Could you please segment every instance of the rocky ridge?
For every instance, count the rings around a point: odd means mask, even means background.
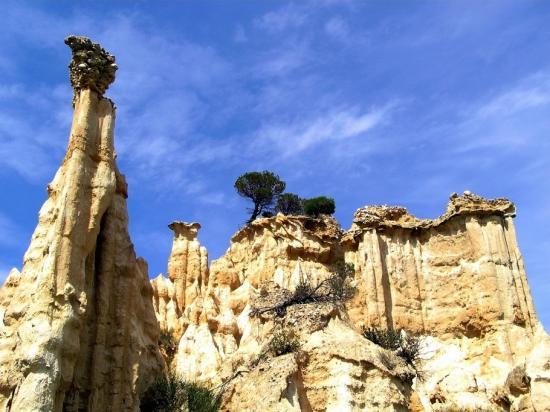
[[[514,230],[515,206],[506,199],[489,200],[469,193],[451,196],[446,212],[437,219],[417,219],[401,207],[371,206],[357,210],[351,229],[344,233],[333,219],[278,215],[271,218],[258,219],[235,234],[225,255],[211,264],[208,280],[192,300],[187,300],[180,316],[159,311],[155,294],[155,307],[161,324],[178,323],[183,325],[177,337],[180,344],[171,367],[188,379],[203,381],[214,387],[225,384],[223,410],[339,410],[440,410],[465,409],[529,411],[549,409],[550,359],[549,340],[536,316]],[[295,288],[302,278],[314,284],[330,275],[331,265],[342,259],[354,265],[356,296],[343,307],[310,304],[296,306],[281,318],[275,315],[258,317],[250,316],[251,308],[266,299],[277,299]],[[380,348],[359,334],[363,327],[404,330],[422,337],[422,380],[407,381],[407,372],[392,372],[380,362]],[[273,333],[282,326],[297,331],[301,349],[296,355],[261,358]],[[160,276],[152,282],[156,292],[166,279]],[[173,298],[163,295],[163,307],[172,305]],[[177,266],[177,256],[171,255],[169,267]],[[397,371],[400,360],[392,358],[389,362]],[[376,397],[380,392],[388,396],[383,399]]]

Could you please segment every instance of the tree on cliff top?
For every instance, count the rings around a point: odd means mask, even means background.
[[[304,214],[302,200],[298,195],[291,193],[284,193],[278,197],[275,211],[278,213],[281,213],[285,215],[300,215]]]
[[[253,202],[254,206],[251,210],[252,214],[246,223],[250,223],[258,217],[263,212],[268,211],[272,207],[275,200],[284,190],[286,186],[285,182],[281,180],[277,175],[269,171],[261,172],[249,172],[242,175],[236,180],[234,185],[239,195],[243,197],[248,198]]]
[[[303,205],[305,214],[309,216],[317,217],[322,214],[332,215],[335,211],[335,203],[334,199],[328,197],[322,196],[304,200]]]

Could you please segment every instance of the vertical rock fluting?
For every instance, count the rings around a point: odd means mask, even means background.
[[[526,360],[537,345],[545,339],[545,334],[536,316],[514,230],[515,206],[506,199],[488,200],[468,193],[463,196],[452,195],[445,214],[436,220],[417,219],[400,207],[374,206],[362,208],[356,212],[353,225],[343,238],[342,243],[347,261],[354,264],[359,292],[349,308],[349,314],[355,324],[391,329],[401,328],[427,337],[424,346],[426,381],[417,387],[426,408],[432,403],[439,405],[494,409],[496,399],[512,369]],[[525,396],[509,401],[518,405],[527,401]],[[532,368],[533,382],[541,374]],[[550,377],[548,370],[542,380]]]
[[[159,331],[151,301],[152,289],[148,279],[146,262],[136,257],[128,232],[127,185],[116,166],[114,148],[114,104],[101,95],[112,81],[117,68],[113,56],[85,37],[70,36],[66,40],[73,53],[69,71],[74,93],[74,115],[67,152],[61,166],[48,188],[48,199],[40,210],[38,223],[25,256],[21,273],[11,273],[0,292],[0,411],[136,411],[139,407],[139,394],[164,366],[157,344]]]
[[[515,214],[514,204],[504,199],[489,201],[473,195],[453,196],[444,215],[436,220],[415,219],[404,208],[379,206],[368,207],[357,210],[352,228],[343,238],[347,261],[354,263],[361,288],[355,317],[370,325],[386,328],[406,328],[415,332],[457,333],[468,336],[480,335],[484,330],[497,327],[499,323],[524,326],[530,335],[538,324],[527,284],[521,255],[517,247],[512,218]]]
[[[536,316],[513,226],[514,204],[504,199],[488,200],[469,194],[451,197],[446,213],[437,219],[417,219],[401,207],[375,206],[358,209],[351,229],[343,234],[334,220],[284,216],[256,220],[235,234],[225,255],[212,263],[208,283],[194,300],[186,298],[184,310],[188,322],[182,332],[173,367],[186,378],[218,385],[236,374],[240,377],[229,385],[223,404],[226,410],[249,410],[257,400],[264,410],[404,410],[410,387],[366,348],[364,355],[357,351],[367,341],[357,333],[364,326],[391,329],[401,328],[422,336],[422,368],[425,380],[414,384],[410,408],[429,411],[463,409],[530,411],[549,409],[550,343]],[[292,288],[304,277],[313,283],[327,276],[331,264],[341,259],[354,264],[356,295],[346,306],[345,312],[325,310],[314,305],[298,305],[295,310],[303,315],[295,316],[291,310],[282,318],[285,323],[301,330],[300,339],[306,360],[277,357],[259,365],[254,362],[272,335],[277,319],[249,317],[254,302]],[[172,254],[170,266],[176,267],[184,261]],[[176,295],[173,291],[165,306],[176,306]],[[388,397],[376,398],[382,392]]]
[[[363,338],[340,318],[340,312],[330,305],[301,305],[290,309],[284,319],[286,324],[296,329],[304,348],[304,357],[289,355],[264,358],[266,346],[279,326],[280,319],[272,316],[250,317],[250,308],[264,296],[273,296],[295,287],[303,278],[315,283],[330,273],[330,263],[342,257],[339,242],[342,232],[335,220],[328,217],[318,219],[279,215],[273,218],[256,220],[233,236],[230,247],[225,256],[212,263],[207,284],[203,283],[199,294],[194,297],[196,288],[191,287],[191,294],[185,293],[193,283],[183,279],[196,279],[199,272],[196,265],[192,274],[188,261],[193,254],[183,252],[190,249],[176,233],[169,263],[170,280],[162,277],[152,280],[155,293],[154,301],[162,328],[171,329],[171,311],[159,308],[177,308],[178,294],[174,286],[180,277],[180,296],[185,296],[182,326],[177,353],[171,366],[184,379],[204,381],[213,387],[226,386],[221,409],[225,411],[304,411],[345,410],[362,405],[364,410],[406,410],[410,385],[401,381],[407,370],[393,354],[387,355],[396,368],[389,370],[380,359],[378,347]]]

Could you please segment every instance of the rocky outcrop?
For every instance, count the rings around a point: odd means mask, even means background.
[[[405,396],[411,410],[446,410],[472,408],[491,410],[543,410],[550,407],[545,394],[549,392],[550,355],[546,351],[548,338],[536,317],[513,227],[514,205],[506,199],[488,200],[466,192],[463,196],[452,195],[446,212],[437,219],[417,219],[401,207],[371,206],[357,210],[351,230],[344,233],[331,217],[317,219],[295,216],[281,216],[257,220],[235,234],[225,255],[211,265],[208,282],[192,300],[185,299],[186,324],[182,328],[173,368],[188,379],[204,381],[214,386],[224,383],[229,387],[224,403],[226,410],[254,410],[251,403],[260,393],[265,401],[262,410],[406,410]],[[250,309],[258,300],[290,293],[302,278],[314,284],[330,275],[332,264],[342,259],[354,265],[356,295],[345,307],[333,308],[320,314],[309,308],[310,316],[293,320],[289,312],[281,320],[250,316]],[[424,380],[415,379],[412,387],[376,362],[373,357],[354,349],[370,343],[358,333],[363,327],[406,330],[422,337],[422,368]],[[278,321],[298,331],[303,356],[271,357],[262,364],[257,361],[274,331]],[[375,397],[373,387],[395,401],[369,404]],[[514,383],[519,369],[525,374],[522,385]],[[165,305],[176,304],[173,296]],[[167,322],[159,312],[161,325]],[[276,390],[268,385],[276,381]],[[191,278],[200,278],[197,271]]]
[[[127,186],[115,163],[113,127],[115,114],[114,104],[101,95],[113,80],[116,67],[113,57],[98,45],[83,37],[70,36],[66,41],[73,51],[73,59],[70,65],[70,76],[74,91],[74,113],[68,148],[62,164],[48,188],[48,198],[39,213],[39,221],[24,258],[22,272],[12,271],[0,292],[0,411],[135,411],[139,409],[139,394],[164,367],[157,343],[159,330],[152,304],[153,291],[148,280],[146,261],[136,257],[128,232]]]
[[[463,196],[452,195],[446,213],[437,219],[418,219],[408,214],[405,208],[378,206],[357,210],[352,227],[342,239],[347,261],[355,264],[358,293],[348,312],[356,325],[366,324],[384,328],[402,328],[426,336],[425,357],[426,380],[417,386],[425,408],[435,404],[492,409],[496,407],[492,400],[516,365],[524,362],[544,333],[534,310],[521,255],[518,248],[512,219],[515,215],[515,205],[504,199],[488,200],[468,193]]]
[[[255,338],[258,345],[269,341],[274,331],[279,330],[281,322],[296,331],[300,341],[300,349],[295,353],[262,357],[262,348],[256,364],[247,360],[242,353],[243,362],[236,362],[236,356],[227,356],[236,367],[234,375],[222,375],[224,381],[228,383],[224,393],[222,411],[339,411],[356,410],[407,411],[411,391],[410,370],[399,357],[363,338],[340,318],[341,314],[330,305],[307,304],[291,307],[283,320],[272,317],[253,320],[253,327],[258,333]],[[244,351],[239,347],[237,354]]]

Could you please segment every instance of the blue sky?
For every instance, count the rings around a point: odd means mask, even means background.
[[[0,35],[0,279],[14,266],[19,269],[49,183],[61,162],[67,142],[71,118],[71,93],[66,68],[71,53],[62,40],[70,33],[90,36],[116,55],[119,68],[116,82],[107,93],[117,104],[116,144],[120,168],[129,180],[130,231],[138,253],[149,261],[151,277],[164,271],[172,240],[167,224],[175,219],[202,222],[200,238],[214,259],[228,248],[230,236],[246,219],[246,202],[235,194],[232,183],[246,170],[275,170],[287,183],[287,189],[304,197],[327,194],[337,200],[336,216],[346,229],[356,209],[366,204],[402,204],[419,217],[435,217],[443,212],[450,193],[468,190],[489,197],[508,197],[518,205],[516,227],[538,313],[549,330],[550,322],[550,188],[550,3],[542,1],[299,1],[219,1],[124,1],[112,2],[18,1],[2,1],[3,20]]]

